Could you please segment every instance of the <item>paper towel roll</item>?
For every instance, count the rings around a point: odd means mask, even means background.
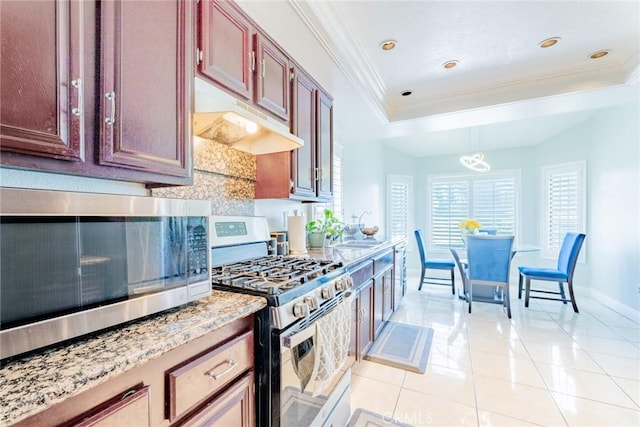
[[[305,222],[305,216],[288,216],[288,229],[289,251],[292,254],[307,254],[306,245]]]

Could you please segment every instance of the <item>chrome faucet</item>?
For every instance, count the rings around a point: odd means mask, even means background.
[[[358,226],[361,232],[362,232],[363,228],[361,227],[363,226],[362,222],[362,218],[365,214],[367,215],[371,215],[371,211],[367,211],[365,210],[360,216],[358,220]]]

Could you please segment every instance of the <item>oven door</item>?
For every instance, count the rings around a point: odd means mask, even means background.
[[[326,424],[328,419],[343,419],[337,425],[346,425],[350,410],[349,392],[350,388],[350,368],[354,360],[346,351],[332,360],[327,359],[328,352],[334,353],[335,341],[325,338],[333,331],[322,322],[332,325],[341,330],[341,334],[346,332],[350,337],[350,321],[346,319],[344,324],[340,325],[345,315],[350,316],[350,300],[346,299],[330,311],[325,308],[326,312],[310,323],[304,324],[300,322],[281,335],[281,367],[280,414],[282,427],[299,426],[321,426]],[[333,364],[335,369],[326,368]],[[348,340],[346,344],[348,350]]]

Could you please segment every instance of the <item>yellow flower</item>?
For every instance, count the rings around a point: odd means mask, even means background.
[[[481,225],[477,220],[473,219],[466,219],[462,221],[461,221],[459,225],[459,228],[469,231],[477,230],[477,229],[481,228]]]

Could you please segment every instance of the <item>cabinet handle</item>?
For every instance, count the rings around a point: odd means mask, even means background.
[[[264,59],[260,61],[261,67],[261,73],[260,77],[263,78],[265,77],[266,73],[266,68],[265,61]]]
[[[256,52],[252,51],[249,53],[250,65],[250,71],[254,71],[256,63],[255,62],[255,53]]]
[[[290,69],[290,81],[293,81],[295,78],[295,73],[294,69]]]
[[[111,106],[110,115],[110,116],[105,118],[105,123],[110,126],[112,126],[115,122],[115,99],[116,95],[115,92],[108,92],[105,94],[105,98],[110,101]]]
[[[120,399],[121,401],[124,400],[137,392],[139,390],[131,389],[122,395]]]
[[[221,372],[216,374],[213,370],[209,372],[209,376],[215,380],[217,380],[230,372],[236,367],[238,366],[238,362],[234,362],[233,360],[229,359],[225,363],[229,366]]]
[[[82,80],[79,78],[71,81],[71,85],[76,89],[77,89],[78,94],[77,99],[77,106],[72,108],[71,110],[72,114],[76,116],[80,116],[82,114],[83,106],[83,101]]]
[[[203,51],[198,48],[197,47],[196,52],[197,64],[195,65],[199,65],[203,60]]]

